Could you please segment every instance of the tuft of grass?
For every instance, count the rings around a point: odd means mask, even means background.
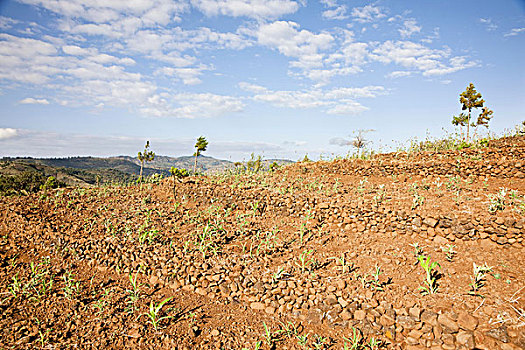
[[[172,318],[175,316],[164,315],[166,316],[160,316],[162,307],[172,299],[170,296],[162,301],[158,304],[157,304],[153,301],[154,300],[150,301],[149,310],[148,312],[143,314],[139,316],[147,316],[148,320],[148,321],[153,327],[155,331],[158,331],[160,322],[166,319]]]
[[[442,251],[446,253],[446,257],[447,261],[451,262],[456,254],[455,247],[456,247],[455,245],[447,244],[447,246],[445,247],[441,247]]]
[[[137,281],[137,277],[140,271],[140,267],[139,270],[136,272],[134,278],[131,273],[130,271],[129,276],[129,280],[132,288],[125,291],[128,293],[128,297],[127,304],[129,305],[127,309],[129,313],[134,313],[135,311],[135,307],[136,303],[140,298],[140,285]]]
[[[486,263],[482,266],[473,263],[473,275],[470,280],[472,281],[469,285],[471,289],[468,294],[475,296],[483,296],[478,292],[484,285],[486,274],[492,272],[493,268],[488,266]]]
[[[296,262],[296,265],[300,268],[303,273],[308,269],[309,270],[313,268],[317,263],[315,259],[313,258],[309,258],[309,257],[313,252],[313,250],[305,250],[301,253],[300,253],[297,259],[300,263]]]

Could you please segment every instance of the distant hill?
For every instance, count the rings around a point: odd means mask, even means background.
[[[152,162],[148,162],[147,166],[152,169],[157,169],[168,170],[172,167],[189,169],[193,169],[195,157],[191,156],[184,156],[178,157],[160,156],[156,155],[154,160]],[[225,160],[221,160],[211,157],[200,155],[198,158],[198,171],[205,172],[212,172],[224,170],[233,167],[235,163]],[[112,157],[112,159],[126,160],[140,167],[140,163],[137,157],[124,156]]]
[[[117,156],[108,158],[88,157],[78,157],[56,158],[5,157],[0,160],[0,175],[18,175],[27,171],[38,172],[46,176],[54,176],[58,180],[70,185],[81,186],[108,183],[122,183],[136,180],[140,171],[140,163],[136,157],[124,156]],[[194,156],[171,157],[167,156],[155,156],[155,160],[146,164],[143,173],[147,176],[158,173],[168,176],[170,167],[193,169],[194,161]],[[235,167],[234,163],[229,161],[201,155],[198,159],[198,171],[211,173],[218,172]],[[263,160],[264,167],[275,161],[280,165],[294,163],[287,160],[271,160]]]

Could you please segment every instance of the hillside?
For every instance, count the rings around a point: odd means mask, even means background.
[[[136,157],[124,156],[118,156],[109,158],[89,157],[45,158],[13,158],[5,157],[0,160],[0,175],[17,175],[25,171],[33,171],[41,173],[47,176],[52,176],[69,185],[78,186],[86,186],[98,184],[117,183],[124,183],[136,180],[140,171],[140,162]],[[156,174],[162,174],[169,177],[171,167],[193,169],[194,163],[194,157],[190,156],[175,157],[161,156],[156,156],[154,161],[146,163],[143,171],[145,176]],[[215,173],[234,168],[234,163],[229,161],[216,159],[211,157],[201,155],[198,159],[198,172]],[[292,161],[276,159],[263,160],[263,167],[267,167],[274,161],[281,165],[292,164]]]
[[[148,163],[148,168],[157,169],[168,170],[172,167],[189,169],[193,169],[195,158],[192,156],[184,156],[178,157],[160,156],[156,155],[154,160]],[[198,158],[198,170],[204,172],[212,172],[221,171],[233,167],[233,163],[229,161],[216,159],[208,156],[200,155]],[[136,157],[124,156],[115,157],[115,158],[125,160],[140,166],[140,162]]]
[[[272,172],[210,175],[186,178],[181,183],[166,179],[157,184],[82,189],[71,188],[19,197],[0,197],[0,288],[5,292],[0,304],[0,346],[8,348],[65,347],[119,349],[255,349],[525,349],[525,267],[522,262],[525,251],[525,136],[498,140],[483,148],[409,154],[400,152],[382,155],[370,160],[350,159],[297,163]]]

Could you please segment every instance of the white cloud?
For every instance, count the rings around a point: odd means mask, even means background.
[[[163,116],[185,118],[211,117],[241,111],[244,106],[242,102],[234,97],[211,94],[179,94],[163,95],[155,83],[145,80],[141,74],[129,72],[126,67],[135,63],[133,59],[125,57],[122,58],[99,52],[98,48],[84,48],[78,45],[60,45],[60,51],[51,43],[40,40],[22,38],[0,33],[0,79],[19,83],[46,84],[47,88],[54,90],[55,98],[59,104],[73,106],[108,106],[126,108],[135,113],[141,113],[152,116]],[[199,83],[202,72],[211,68],[201,64],[193,67],[191,58],[179,56],[159,53],[158,57],[184,67],[164,67],[156,70],[156,74],[177,77],[183,84],[190,85]],[[46,99],[26,98],[19,103],[48,104]],[[202,31],[205,40],[214,34],[208,31]]]
[[[356,21],[361,23],[372,22],[387,16],[383,13],[382,13],[380,8],[376,6],[370,5],[365,5],[367,6],[353,8],[352,15]]]
[[[454,57],[450,49],[435,49],[427,45],[410,41],[358,42],[351,30],[336,27],[328,31],[310,31],[291,21],[267,21],[282,15],[295,12],[303,2],[287,0],[192,0],[171,1],[117,0],[108,2],[87,0],[19,0],[24,3],[44,8],[57,14],[57,36],[34,34],[40,40],[0,33],[0,80],[18,84],[39,85],[51,93],[45,97],[62,105],[79,106],[118,107],[153,116],[168,116],[192,118],[214,116],[241,111],[244,107],[242,100],[236,97],[211,94],[180,94],[181,86],[200,84],[215,68],[214,64],[201,62],[201,56],[213,62],[214,50],[240,50],[253,46],[273,49],[288,58],[288,76],[310,79],[315,84],[313,89],[300,91],[269,91],[261,87],[238,84],[241,88],[254,94],[253,99],[288,108],[321,108],[327,113],[354,113],[366,109],[354,100],[365,97],[355,91],[342,93],[342,98],[323,97],[318,94],[335,94],[339,89],[321,90],[322,86],[331,82],[335,78],[363,72],[366,67],[378,63],[396,65],[395,70],[386,76],[393,78],[418,73],[429,76],[447,74],[477,65],[465,57]],[[194,27],[187,29],[177,25],[180,16],[189,10],[191,5],[210,16],[222,15],[251,17],[258,20],[246,22],[233,32],[219,32],[207,27]],[[358,23],[374,22],[386,16],[383,9],[373,5],[352,8],[351,14]],[[322,0],[326,18],[339,19],[347,16],[346,5],[339,5],[338,0]],[[399,24],[404,20],[400,34],[407,38],[421,30],[416,21],[399,16]],[[44,30],[34,27],[33,32]],[[367,93],[377,95],[377,91]]]
[[[208,16],[227,15],[227,16],[238,17],[244,16],[245,17],[265,19],[273,19],[278,18],[284,15],[294,13],[298,10],[299,6],[297,2],[289,0],[191,0],[192,5]]]
[[[6,34],[0,33],[0,79],[16,81],[23,83],[27,83],[38,84],[47,82],[51,73],[56,70],[53,66],[57,64],[57,57],[56,59],[57,49],[51,44],[43,41],[27,38],[22,38]]]
[[[467,61],[466,57],[450,57],[452,51],[447,48],[442,50],[429,48],[423,45],[409,41],[386,41],[373,50],[369,56],[370,58],[386,64],[390,63],[394,63],[405,68],[414,69],[422,72],[423,75],[442,75],[477,66],[479,62],[473,61]],[[443,62],[448,58],[448,63]]]
[[[480,22],[486,25],[487,31],[495,31],[498,27],[499,26],[492,22],[492,19],[488,18],[480,18]]]
[[[359,88],[337,88],[330,90],[326,91],[324,94],[326,98],[337,100],[337,99],[352,98],[374,98],[385,93],[385,88],[382,86],[366,86]]]
[[[374,62],[381,62],[385,64],[393,63],[404,68],[404,74],[396,71],[386,76],[392,78],[408,75],[418,71],[425,75],[440,75],[450,73],[479,65],[477,61],[468,61],[466,57],[454,57],[450,48],[435,49],[420,43],[407,40],[402,41],[368,42],[359,42],[354,39],[354,32],[343,29],[339,29],[328,32],[315,33],[301,28],[296,22],[277,21],[260,25],[258,29],[250,34],[256,37],[259,44],[274,48],[287,57],[293,58],[289,63],[289,75],[294,76],[305,77],[321,85],[328,84],[334,77],[355,74],[363,71],[365,66]],[[408,37],[422,30],[414,19],[405,19],[403,23],[403,28],[399,30],[402,36]],[[439,33],[436,27],[432,38],[438,37]],[[362,10],[367,13],[373,10]],[[412,71],[408,73],[407,68]]]
[[[37,99],[29,97],[23,99],[18,102],[20,104],[35,104],[48,105],[49,103],[50,102],[46,99]]]
[[[191,119],[196,118],[208,118],[240,112],[244,109],[244,105],[241,100],[231,96],[218,95],[209,93],[183,93],[172,95],[165,95],[162,97],[158,95],[153,96],[148,99],[148,104],[139,110],[144,114],[157,117],[166,117],[187,118]]]
[[[403,22],[404,27],[398,30],[402,38],[407,38],[411,36],[416,33],[419,33],[421,29],[421,26],[418,26],[416,20],[414,19],[408,19]]]
[[[300,71],[300,75],[304,75],[314,80],[325,79],[327,75],[322,68],[324,68],[324,61],[327,52],[332,49],[334,38],[330,33],[321,33],[317,34],[307,30],[300,30],[298,24],[294,22],[277,21],[269,24],[262,24],[255,33],[259,44],[276,49],[285,56],[296,59],[290,62],[290,67]]]
[[[436,67],[432,69],[425,70],[423,73],[424,76],[441,75],[453,73],[465,69],[479,66],[479,63],[476,61],[467,61],[466,57],[456,56],[458,57],[453,57],[449,59],[449,64],[448,66],[444,64],[440,64]]]
[[[347,10],[347,8],[345,5],[341,5],[334,8],[333,8],[323,11],[322,16],[323,18],[331,20],[343,20],[348,18],[348,15],[346,14]]]
[[[1,29],[5,30],[10,28],[14,25],[18,23],[19,23],[19,21],[8,17],[2,16],[0,16],[0,29]]]
[[[240,83],[239,87],[244,90],[255,94],[251,98],[256,101],[268,103],[274,106],[295,109],[315,109],[319,108],[329,114],[351,115],[360,113],[368,109],[368,108],[355,101],[356,98],[373,98],[385,93],[385,88],[381,86],[367,86],[359,88],[336,88],[328,90],[315,89],[296,91],[286,91],[288,90],[274,91],[254,84],[246,83]]]
[[[329,7],[337,7],[338,5],[337,0],[320,0],[320,3],[324,5],[322,6]]]
[[[16,129],[10,128],[0,128],[0,140],[4,140],[16,137],[17,135],[18,137],[18,132]]]
[[[42,7],[48,10],[69,18],[96,23],[114,23],[126,16],[140,19],[144,26],[165,25],[187,10],[189,5],[184,1],[160,0],[153,1],[137,0],[130,1],[126,0],[98,1],[86,0],[18,0],[21,2],[31,5]]]
[[[435,27],[432,34],[431,35],[427,35],[424,39],[421,40],[423,43],[430,44],[435,40],[439,39],[440,37],[440,29],[439,27]]]
[[[217,32],[205,27],[192,30],[185,30],[179,27],[175,27],[170,29],[155,30],[140,30],[136,34],[125,39],[126,51],[129,51],[141,54],[150,59],[166,63],[176,68],[190,68],[202,72],[202,64],[199,64],[197,57],[184,53],[188,51],[228,49],[235,50],[240,50],[252,45],[253,40],[249,39],[244,35],[239,33],[225,33]],[[211,70],[210,66],[207,70]]]
[[[160,76],[158,75],[163,75],[177,78],[182,81],[184,85],[196,85],[201,83],[201,80],[199,78],[203,71],[207,69],[207,66],[202,66],[198,68],[181,68],[163,67],[155,71],[155,75]]]
[[[258,85],[245,82],[240,82],[238,85],[242,90],[255,93],[264,93],[268,90],[267,89],[263,87]]]
[[[413,73],[409,71],[394,71],[386,75],[387,78],[398,78],[402,77],[409,76]]]
[[[512,28],[511,31],[503,35],[506,37],[513,36],[515,36],[521,33],[525,32],[525,28]]]
[[[283,142],[284,145],[298,147],[304,146],[308,144],[307,141],[299,140],[291,141],[293,140],[287,140]]]
[[[344,103],[340,103],[329,109],[328,109],[327,113],[329,114],[342,115],[352,115],[359,114],[369,109],[370,108],[366,107],[355,101],[341,101]]]
[[[78,47],[80,46],[72,45],[65,45],[62,47],[62,51],[66,54],[71,55],[82,56],[86,56],[91,54],[95,54],[98,50],[89,49]]]
[[[268,24],[264,24],[259,27],[257,34],[258,42],[262,45],[278,49],[279,52],[288,57],[300,57],[304,55],[312,55],[316,54],[320,51],[330,48],[334,38],[328,33],[315,34],[307,30],[298,30],[299,24],[288,21],[278,21]]]

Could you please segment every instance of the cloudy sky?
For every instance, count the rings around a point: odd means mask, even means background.
[[[136,155],[148,138],[157,154],[176,156],[190,155],[197,136],[204,135],[210,142],[206,155],[233,160],[247,159],[252,151],[267,158],[301,159],[307,152],[311,158],[346,154],[351,149],[342,142],[359,129],[376,130],[367,134],[376,149],[392,147],[413,137],[440,136],[445,130],[454,131],[449,121],[462,110],[457,97],[471,81],[494,111],[491,129],[500,133],[525,120],[525,0],[492,1],[410,0],[403,1],[317,0],[0,0],[0,156]]]

